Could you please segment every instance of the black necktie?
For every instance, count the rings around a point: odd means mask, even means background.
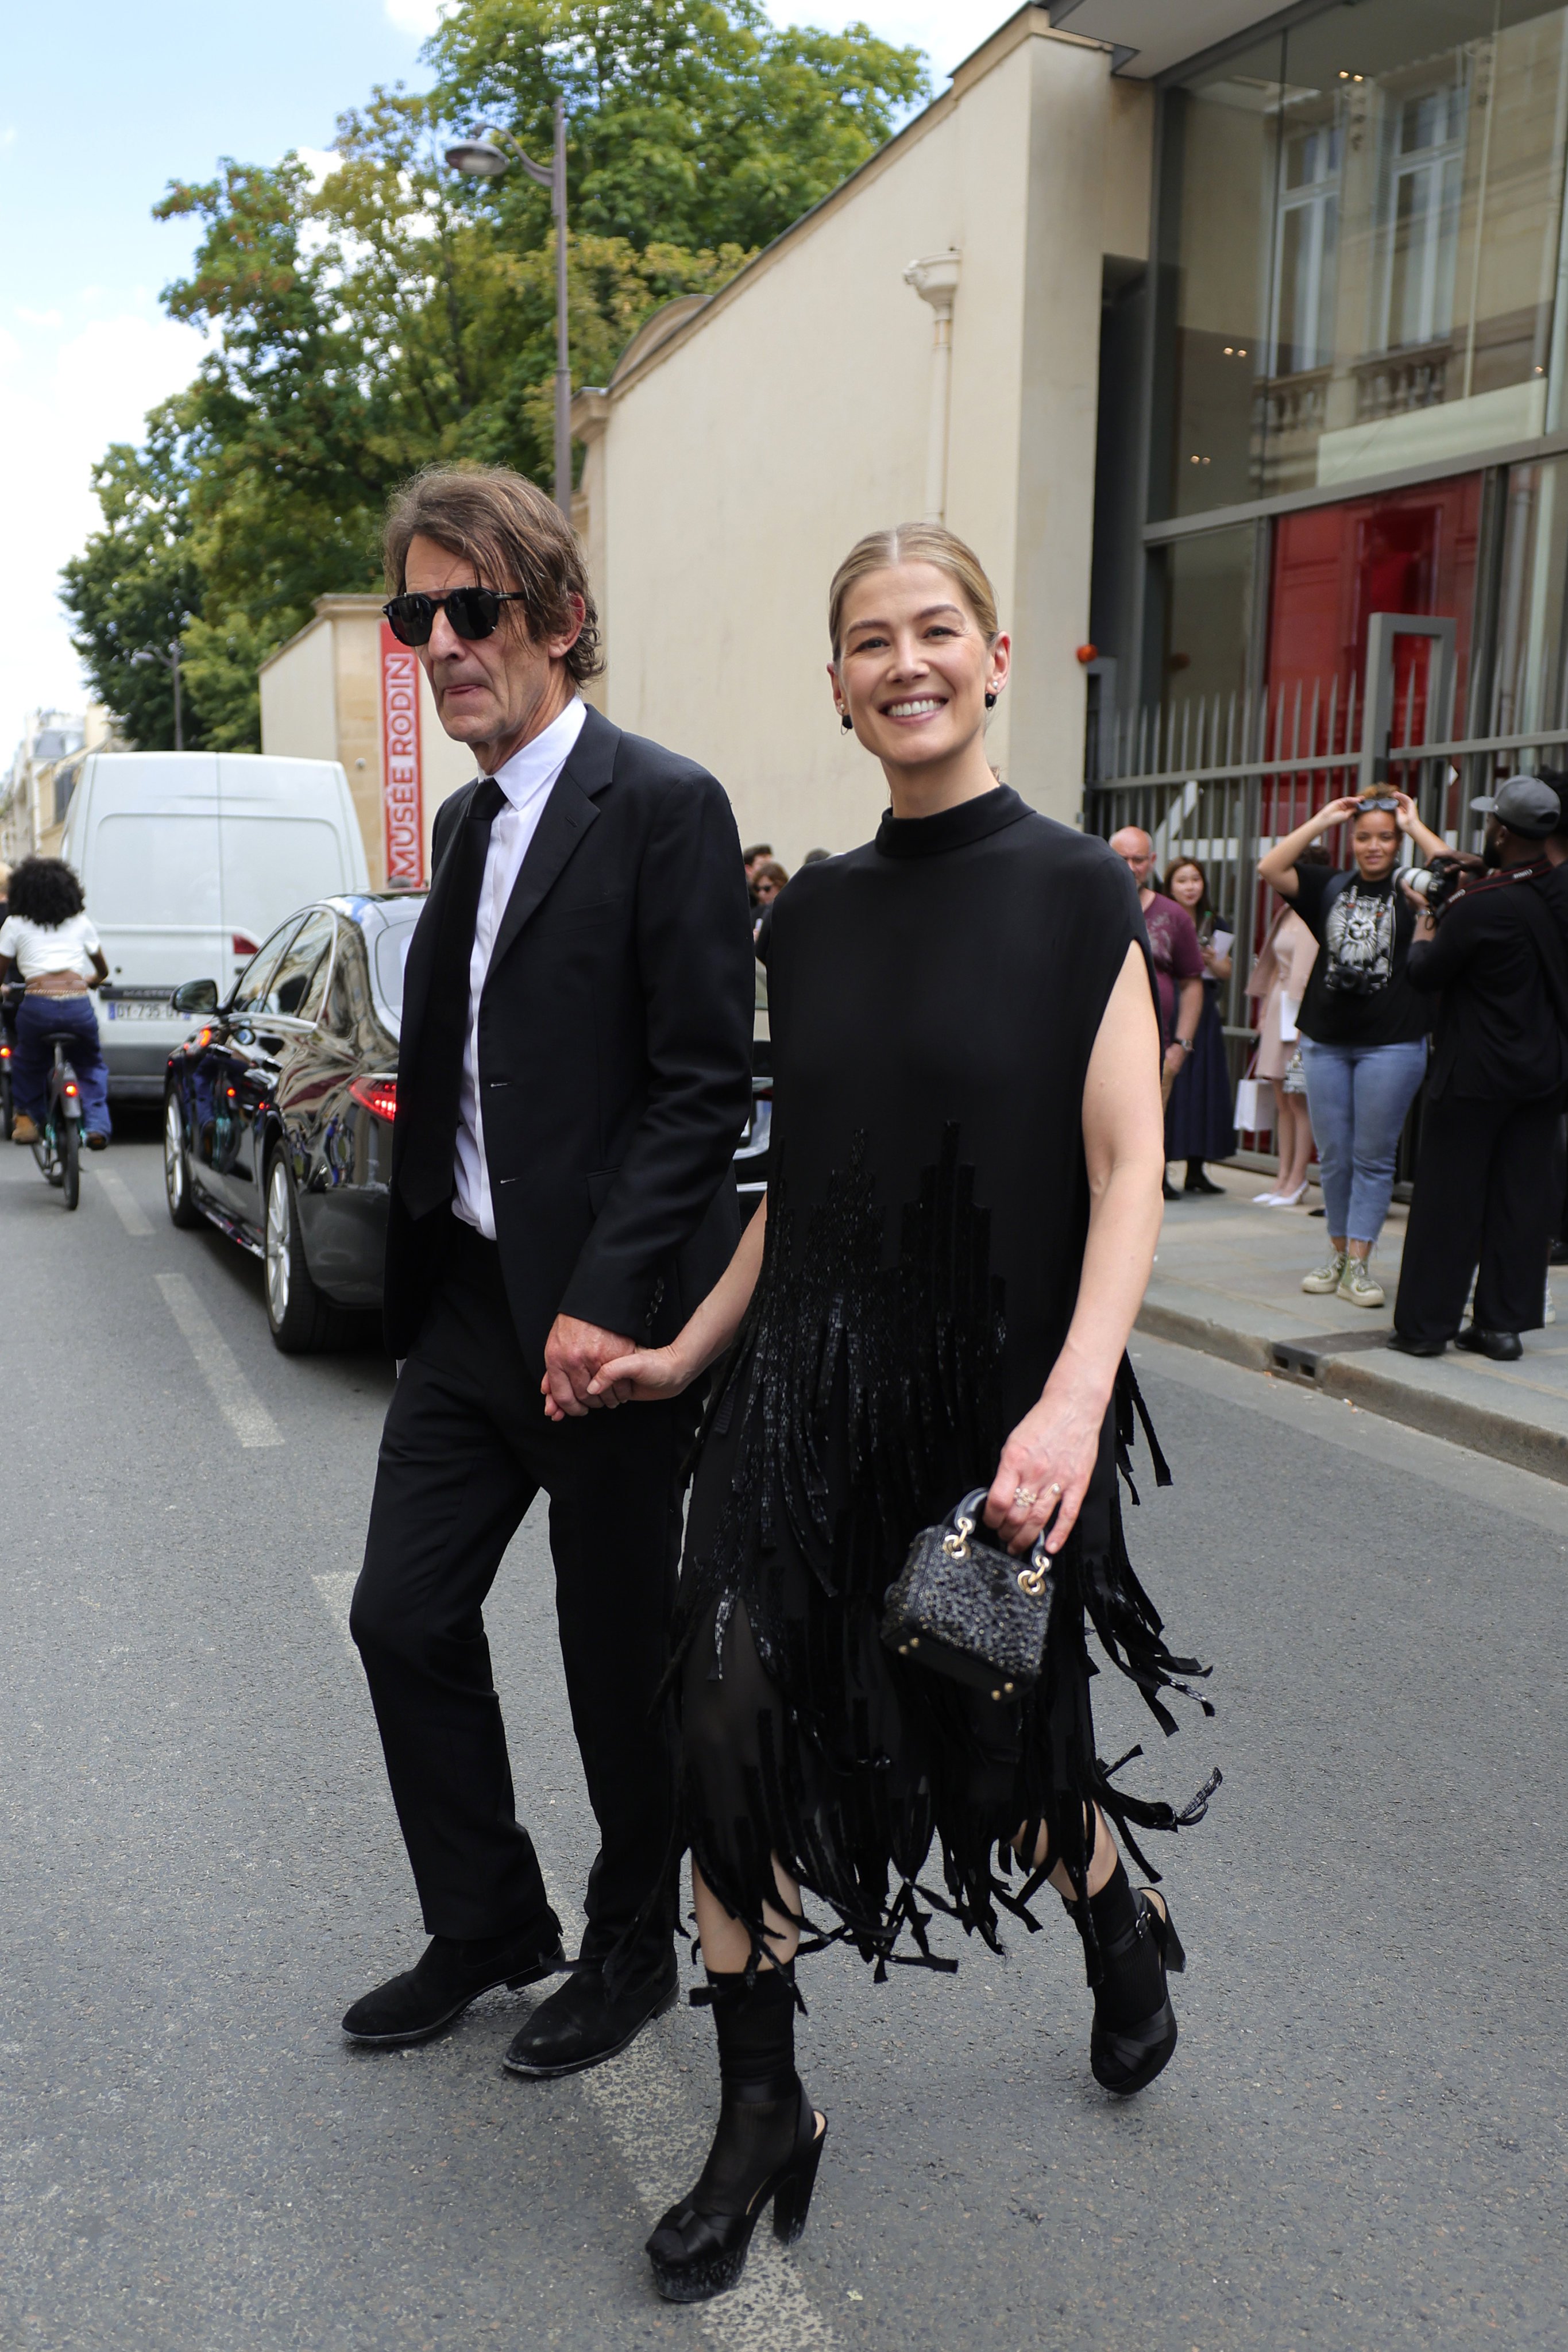
[[[493,778],[481,778],[448,856],[446,889],[418,1047],[413,1114],[397,1181],[409,1213],[419,1218],[443,1204],[452,1194],[462,1065],[468,1024],[469,969],[492,821],[508,802]]]

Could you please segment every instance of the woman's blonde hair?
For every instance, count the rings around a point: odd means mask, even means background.
[[[860,579],[875,572],[907,562],[925,561],[943,572],[954,582],[973,613],[989,646],[999,631],[994,593],[984,570],[970,547],[942,525],[931,521],[915,521],[870,533],[857,542],[837,568],[830,585],[828,612],[830,637],[835,663],[841,653],[843,609],[850,588]]]

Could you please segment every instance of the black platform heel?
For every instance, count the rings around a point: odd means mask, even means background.
[[[757,2188],[744,2212],[711,2210],[703,2200],[703,2183],[665,2214],[646,2244],[658,2292],[664,2300],[687,2304],[708,2300],[734,2287],[742,2276],[754,2228],[771,2200],[773,2235],[784,2245],[795,2244],[804,2233],[826,2132],[826,2118],[815,2113],[803,2089],[796,2087],[798,2107],[794,2147],[785,2160]],[[731,2095],[726,2092],[726,2110],[731,2109]]]
[[[761,1969],[750,1986],[742,1976],[709,1973],[709,1985],[692,2000],[712,2003],[719,2042],[722,2093],[719,2127],[696,2187],[664,2215],[646,2244],[658,2294],[667,2301],[703,2302],[735,2286],[743,2273],[752,2235],[771,2202],[774,2236],[784,2245],[795,2243],[805,2230],[826,2131],[826,2118],[815,2112],[794,2068],[794,1970]]]
[[[1095,1989],[1095,2015],[1090,2042],[1090,2069],[1100,2085],[1122,2096],[1131,2096],[1152,2081],[1168,2063],[1178,2043],[1178,2028],[1168,1993],[1166,1976],[1184,1972],[1186,1954],[1169,1911],[1145,1890],[1131,1890],[1120,1859],[1110,1882],[1089,1902],[1104,1974]],[[1079,1906],[1069,1902],[1067,1906],[1082,1931]]]

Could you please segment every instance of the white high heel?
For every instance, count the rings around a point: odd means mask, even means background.
[[[1275,1193],[1269,1197],[1269,1205],[1286,1207],[1297,1205],[1304,1196],[1308,1189],[1308,1183],[1304,1181],[1297,1189],[1289,1193]]]

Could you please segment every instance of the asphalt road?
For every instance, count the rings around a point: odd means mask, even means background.
[[[391,1370],[372,1353],[290,1361],[269,1347],[256,1267],[217,1237],[171,1229],[149,1139],[89,1166],[79,1213],[67,1217],[22,1150],[0,1152],[0,1312],[5,1383],[0,2093],[0,2344],[82,2352],[415,2352],[415,2347],[726,2344],[746,2352],[986,2344],[1251,2352],[1260,2347],[1559,2347],[1568,2338],[1563,1846],[1568,1774],[1568,1491],[1197,1355],[1141,1343],[1139,1365],[1179,1483],[1131,1517],[1133,1555],[1176,1633],[1215,1661],[1216,1725],[1191,1724],[1140,1769],[1180,1798],[1218,1760],[1226,1782],[1205,1825],[1157,1853],[1191,1963],[1176,1990],[1183,2044],[1159,2084],[1124,2107],[1093,2085],[1077,1938],[1058,1916],[997,1958],[968,1947],[955,1980],[900,1969],[884,1988],[840,1953],[805,1965],[804,2070],[832,2131],[808,2235],[794,2255],[755,2257],[742,2294],[694,2313],[657,2303],[640,2250],[651,2216],[695,2171],[714,2096],[709,2020],[683,2008],[615,2066],[551,2087],[505,2078],[498,2059],[530,1995],[492,1999],[444,2040],[400,2058],[351,2053],[336,2023],[348,2001],[422,1945],[363,1685],[343,1630]],[[553,1647],[548,1559],[535,1518],[504,1567],[489,1621],[521,1796],[562,1899],[582,1885],[591,1832]],[[1105,1753],[1143,1727],[1110,1676],[1101,1680]]]

